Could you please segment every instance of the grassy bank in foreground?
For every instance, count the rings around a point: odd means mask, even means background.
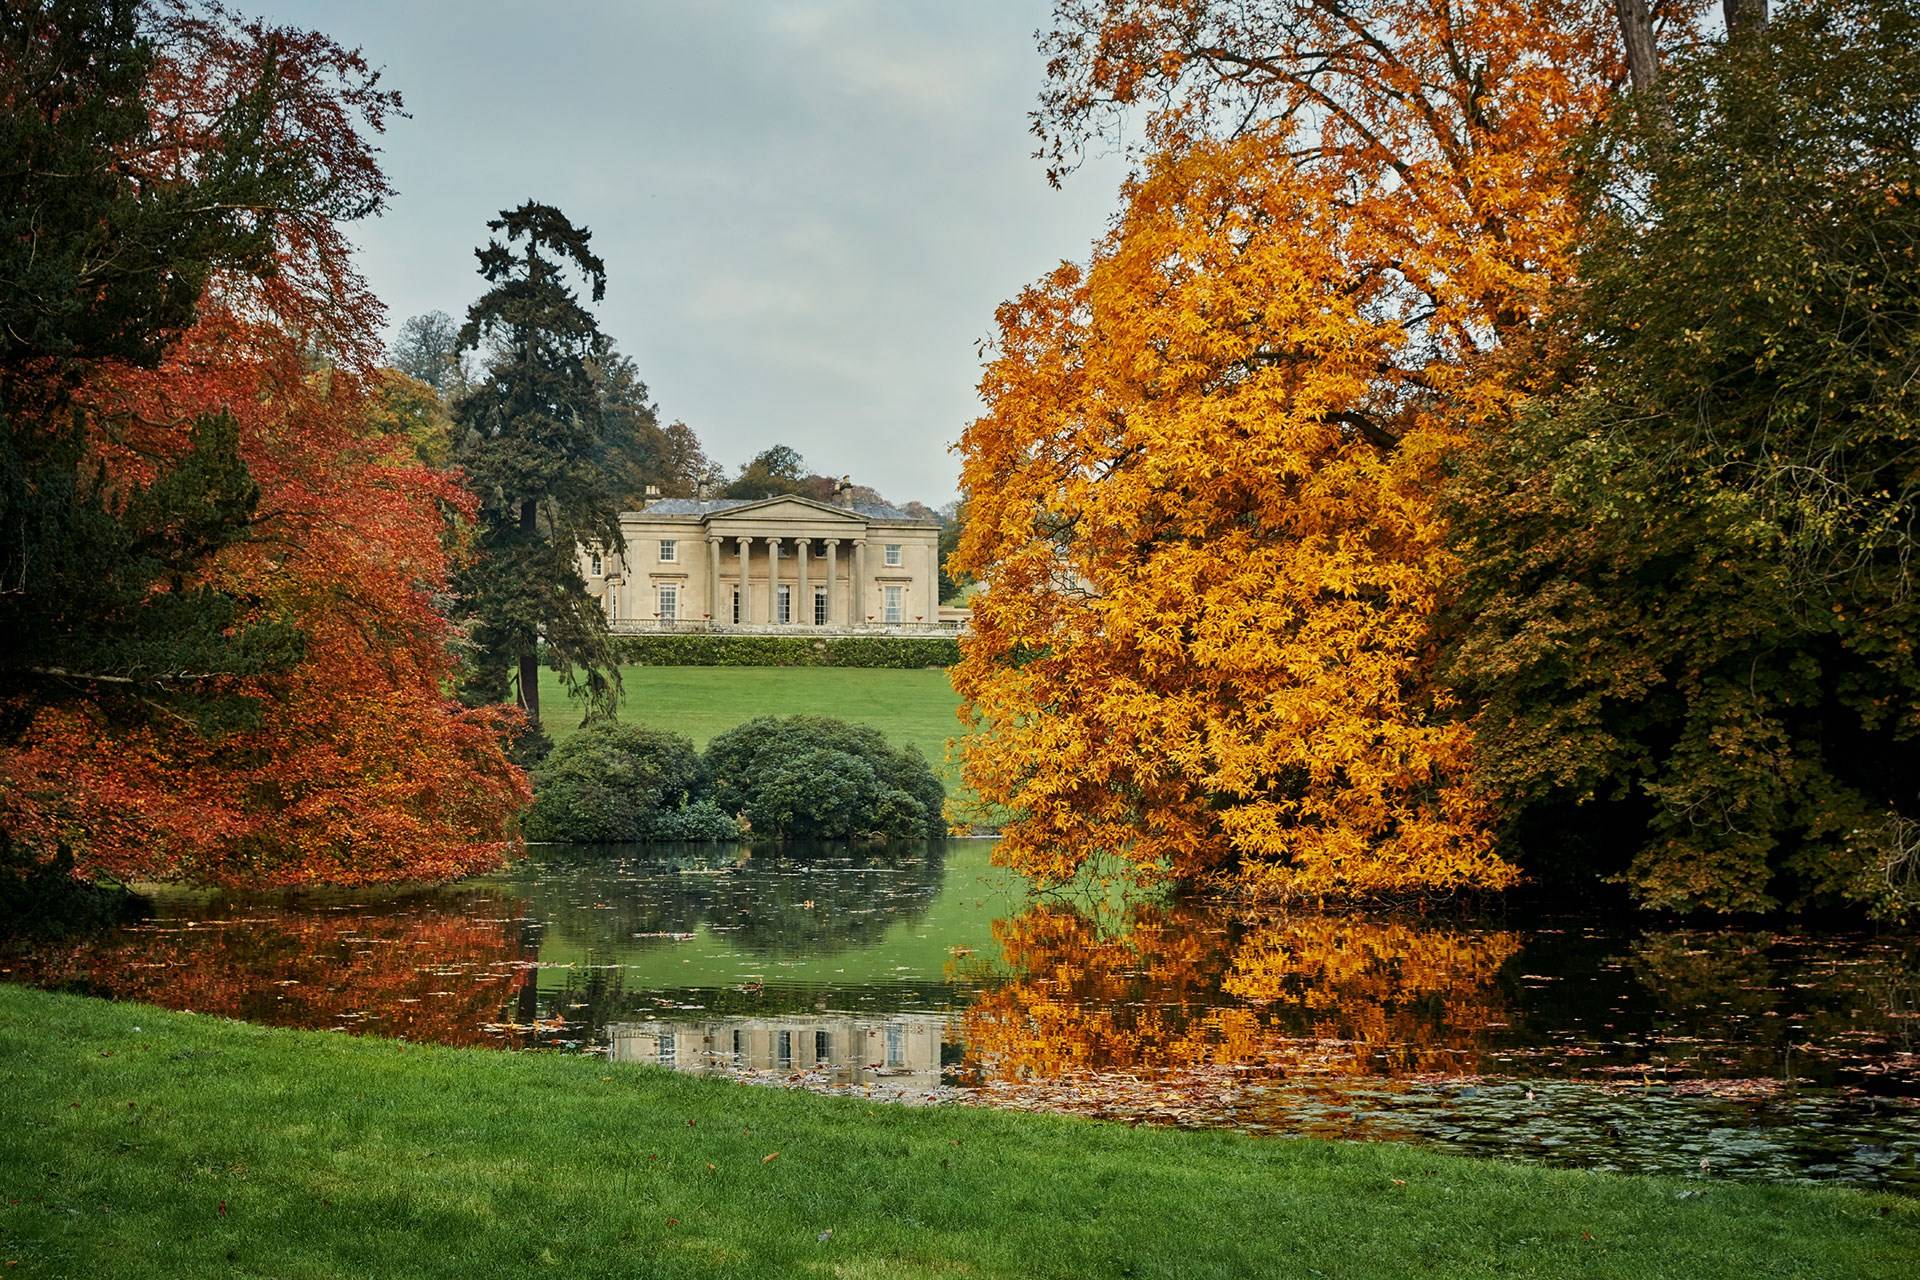
[[[944,671],[841,668],[660,667],[628,665],[621,668],[623,691],[620,720],[688,735],[701,748],[713,736],[757,716],[822,715],[874,726],[896,744],[917,746],[950,788],[957,784],[957,770],[943,765],[946,741],[962,729],[955,713],[959,702]],[[581,705],[569,700],[552,672],[543,670],[541,692],[547,730],[556,742],[575,732],[582,716]]]
[[[1258,1140],[959,1109],[925,1110],[737,1086],[582,1058],[451,1049],[288,1031],[1,987],[0,1241],[10,1276],[486,1276],[536,1273],[595,1276],[1334,1276],[1874,1277],[1907,1274],[1920,1251],[1920,1205],[1856,1192],[1587,1175],[1448,1157],[1397,1146]]]

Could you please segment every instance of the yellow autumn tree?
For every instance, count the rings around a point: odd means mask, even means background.
[[[999,849],[1016,868],[1057,881],[1100,852],[1190,880],[1222,880],[1256,896],[1328,895],[1505,885],[1515,872],[1494,853],[1468,761],[1469,739],[1431,680],[1431,626],[1454,572],[1436,502],[1442,467],[1476,425],[1508,412],[1523,389],[1498,353],[1569,277],[1575,226],[1567,146],[1601,111],[1619,76],[1611,16],[1596,3],[1406,0],[1399,3],[1275,0],[1253,5],[1111,0],[1060,5],[1040,126],[1057,168],[1102,109],[1153,100],[1149,151],[1088,267],[1063,266],[999,310],[997,349],[981,385],[988,408],[961,441],[970,521],[953,563],[986,581],[954,679],[976,728],[963,749],[966,779],[982,798],[1016,814]]]

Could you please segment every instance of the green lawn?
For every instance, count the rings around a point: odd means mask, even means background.
[[[280,1029],[1,987],[0,1247],[7,1277],[414,1277],[557,1276],[1376,1277],[1890,1277],[1911,1274],[1920,1253],[1920,1204],[1850,1191],[1629,1178],[1469,1160],[1398,1146],[1253,1139],[959,1108],[924,1109],[740,1086],[581,1057],[450,1049]]]
[[[959,702],[944,671],[809,667],[677,667],[623,666],[621,719],[687,734],[702,748],[711,737],[755,716],[813,714],[873,725],[898,744],[917,746],[952,788],[958,769],[943,764],[947,740],[962,729],[955,713]],[[553,672],[543,670],[541,692],[546,728],[557,742],[578,728],[582,713],[580,704],[569,701]]]

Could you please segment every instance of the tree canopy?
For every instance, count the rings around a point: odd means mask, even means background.
[[[1,126],[19,163],[4,174],[7,272],[5,346],[0,355],[0,495],[7,530],[7,590],[0,595],[0,833],[17,856],[69,863],[78,874],[250,884],[437,878],[499,863],[525,782],[500,754],[496,714],[462,709],[445,696],[454,630],[432,606],[448,585],[448,517],[471,508],[460,488],[372,421],[368,386],[379,307],[354,270],[342,221],[377,211],[389,191],[369,138],[400,105],[357,54],[313,32],[234,19],[219,8],[121,2],[27,4],[6,21]]]

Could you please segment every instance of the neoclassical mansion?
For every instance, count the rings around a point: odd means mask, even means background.
[[[590,590],[601,600],[615,632],[730,630],[780,633],[790,628],[843,633],[951,630],[960,627],[966,610],[940,610],[938,573],[938,524],[888,506],[850,502],[843,488],[830,503],[791,495],[759,499],[649,498],[641,509],[621,514],[624,553],[583,547],[580,566]]]

